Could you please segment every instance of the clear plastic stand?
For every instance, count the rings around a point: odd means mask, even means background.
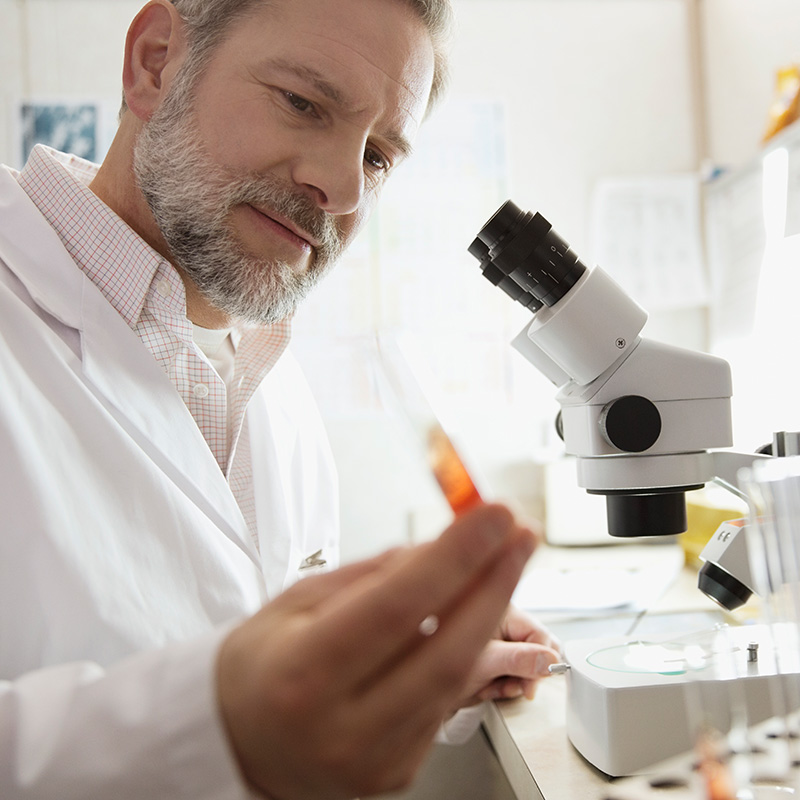
[[[687,673],[686,712],[696,743],[694,752],[656,765],[652,773],[618,781],[608,795],[616,800],[653,800],[664,797],[664,786],[670,786],[670,800],[768,800],[800,796],[800,455],[759,460],[739,474],[739,484],[748,496],[749,518],[746,533],[748,557],[757,595],[752,600],[758,614],[752,625],[725,627],[678,639],[663,649],[644,648],[637,656],[634,645],[625,652],[596,652],[592,657],[612,668],[666,670],[670,665]],[[758,700],[758,718],[754,713],[752,685],[768,674]],[[710,718],[720,719],[720,707],[728,708],[727,725],[710,725]],[[746,644],[748,632],[758,630],[758,643]]]

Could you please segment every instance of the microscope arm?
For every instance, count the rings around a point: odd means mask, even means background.
[[[713,461],[714,477],[712,478],[713,482],[721,486],[742,500],[747,501],[747,495],[739,485],[738,474],[741,469],[750,467],[754,461],[771,457],[766,455],[754,453],[749,454],[727,451],[715,451],[711,453]]]

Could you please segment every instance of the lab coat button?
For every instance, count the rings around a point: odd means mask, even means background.
[[[201,398],[206,398],[209,394],[209,388],[206,384],[202,383],[197,383],[193,388],[193,392],[196,397]]]

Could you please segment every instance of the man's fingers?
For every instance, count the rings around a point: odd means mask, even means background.
[[[483,689],[476,695],[470,697],[470,704],[481,701],[485,701],[507,699],[513,699],[522,696],[531,691],[528,684],[532,687],[536,685],[534,681],[523,681],[517,678],[506,677],[497,679]]]
[[[549,665],[559,662],[560,658],[557,651],[547,646],[533,643],[492,640],[487,646],[481,655],[475,669],[475,680],[487,683],[499,677],[508,676],[526,679],[534,679],[549,676]]]
[[[462,517],[436,541],[424,546],[402,550],[328,574],[301,581],[232,632],[221,645],[217,669],[220,707],[243,771],[252,780],[281,794],[274,777],[278,737],[301,753],[305,747],[315,749],[328,774],[347,774],[356,755],[365,762],[366,774],[380,776],[381,786],[404,780],[423,755],[446,712],[455,706],[466,676],[506,610],[508,601],[535,543],[530,531],[516,525],[507,510],[487,506]],[[281,767],[282,774],[316,788],[317,775],[304,775],[302,759]],[[438,628],[427,636],[418,627],[429,614],[438,617]],[[400,763],[402,770],[397,776],[388,774]]]
[[[545,645],[556,651],[561,651],[561,643],[547,628],[524,612],[523,612],[511,604],[504,618],[499,637],[508,641],[531,642]]]
[[[330,598],[323,607],[315,649],[326,654],[332,665],[348,664],[353,681],[359,683],[368,680],[424,637],[420,632],[420,623],[427,618],[433,624],[442,619],[452,605],[500,555],[513,539],[519,539],[516,548],[525,549],[524,562],[533,546],[533,537],[517,527],[507,509],[497,506],[484,506],[458,519],[434,542],[409,550],[385,564],[383,568],[365,576],[349,591]]]
[[[370,689],[372,709],[389,719],[396,719],[401,728],[405,725],[413,726],[420,723],[407,711],[410,706],[426,707],[443,718],[445,713],[457,705],[458,698],[462,696],[466,679],[503,613],[524,566],[536,543],[519,528],[504,550],[469,589],[441,619],[438,630],[422,642]]]
[[[365,726],[370,718],[378,718],[388,722],[380,739],[382,748],[389,752],[402,752],[424,740],[429,746],[442,721],[457,704],[465,678],[505,610],[509,597],[536,542],[520,529],[496,560],[440,622],[440,627],[430,637],[422,638],[417,648],[409,652],[361,694],[362,721],[357,726]]]
[[[464,693],[465,702],[470,702],[476,699],[496,699],[522,695],[532,697],[534,684],[542,678],[549,676],[549,666],[560,661],[558,652],[548,647],[533,643],[491,640],[481,654],[471,674]]]

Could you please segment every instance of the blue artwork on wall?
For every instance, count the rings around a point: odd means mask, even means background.
[[[70,104],[66,103],[23,103],[21,107],[22,145],[22,163],[24,163],[35,144],[42,143],[61,151],[71,153],[91,161],[98,160],[98,133],[100,118],[100,110],[97,104],[87,103]]]

